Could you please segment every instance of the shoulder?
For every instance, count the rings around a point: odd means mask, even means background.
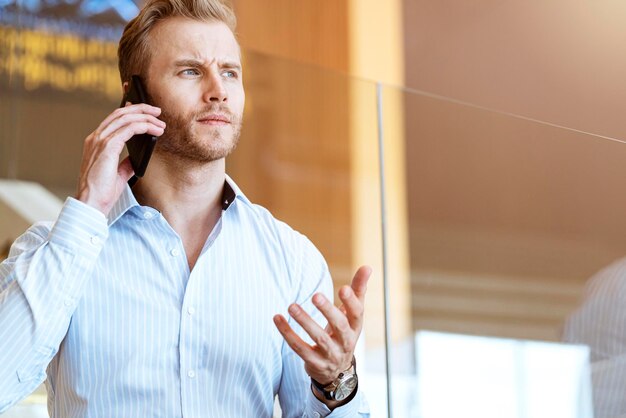
[[[241,202],[251,227],[258,230],[263,236],[263,239],[266,244],[274,244],[279,246],[285,252],[285,256],[292,257],[299,255],[315,258],[323,259],[321,253],[307,236],[293,228],[285,222],[276,218],[268,209],[260,205],[246,201]]]
[[[626,257],[624,257],[615,261],[602,269],[592,276],[586,287],[586,293],[588,297],[594,295],[602,294],[605,295],[611,295],[615,297],[622,297],[626,296]]]

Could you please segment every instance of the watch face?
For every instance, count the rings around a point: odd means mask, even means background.
[[[336,390],[334,392],[334,399],[337,401],[341,401],[345,399],[350,396],[356,387],[358,381],[356,375],[351,375],[344,380],[338,383]]]

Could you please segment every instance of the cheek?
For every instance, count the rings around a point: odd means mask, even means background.
[[[167,113],[172,116],[182,117],[194,111],[192,92],[182,92],[184,93],[175,95],[169,94],[161,94],[157,99],[156,105],[161,108],[163,112]]]
[[[242,88],[238,89],[232,93],[229,98],[231,110],[235,113],[242,114],[244,109],[245,101],[245,94]]]

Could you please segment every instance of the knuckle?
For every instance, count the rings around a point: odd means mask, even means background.
[[[353,305],[351,311],[353,316],[355,317],[359,317],[363,315],[364,309],[363,305],[359,303],[357,303]]]
[[[330,346],[331,342],[331,337],[325,332],[324,332],[320,334],[317,339],[318,344],[323,347],[327,347]]]
[[[291,346],[293,350],[297,353],[302,353],[304,349],[302,343],[298,342],[293,342]]]
[[[344,334],[350,330],[350,326],[348,321],[346,317],[341,317],[337,322],[336,326],[337,330]]]
[[[99,137],[99,131],[97,130],[93,132],[86,137],[85,142],[88,144],[95,142],[96,138]]]
[[[133,115],[129,113],[125,113],[120,116],[118,120],[122,123],[125,124],[132,122],[133,116]]]

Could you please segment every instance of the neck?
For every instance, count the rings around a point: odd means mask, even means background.
[[[191,271],[206,240],[220,218],[222,211],[222,204],[221,200],[225,178],[225,160],[221,159],[202,165],[195,165],[188,163],[173,162],[155,153],[152,158],[146,174],[133,188],[133,192],[139,204],[152,207],[160,211],[170,225],[183,241]]]
[[[225,177],[225,160],[221,159],[202,165],[194,165],[183,162],[167,160],[160,155],[155,153],[152,158],[148,169],[144,178],[140,179],[133,188],[133,192],[138,202],[142,205],[150,206],[162,212],[167,219],[169,215],[175,217],[179,214],[185,214],[209,212],[216,207],[221,208],[221,199]]]

